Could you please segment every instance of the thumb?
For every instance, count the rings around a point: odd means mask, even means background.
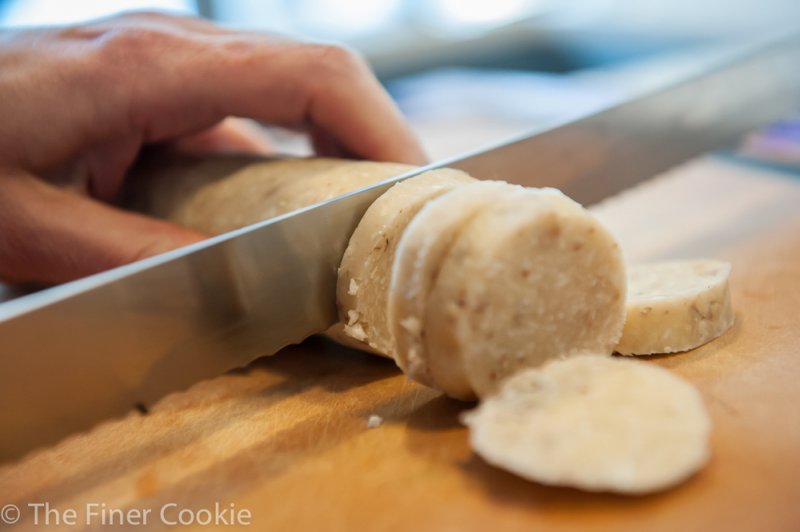
[[[0,175],[0,279],[13,282],[30,282],[57,283],[79,278],[202,240],[205,235],[166,222],[114,208],[68,190],[58,188],[29,174],[17,173],[11,175]]]

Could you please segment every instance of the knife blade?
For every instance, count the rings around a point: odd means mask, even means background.
[[[582,203],[592,203],[692,157],[724,145],[743,134],[800,109],[800,33],[739,50],[696,73],[583,116],[533,131],[503,143],[433,164],[370,187],[165,254],[14,300],[0,307],[0,460],[17,457],[30,449],[58,441],[66,435],[131,410],[134,405],[150,405],[164,395],[216,375],[322,331],[336,321],[335,298],[336,271],[350,235],[368,206],[393,183],[436,167],[457,167],[481,178],[499,178],[531,186],[555,186]]]

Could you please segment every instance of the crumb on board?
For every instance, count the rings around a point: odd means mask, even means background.
[[[382,417],[377,415],[370,415],[368,419],[367,424],[368,428],[375,428],[381,425],[384,421]]]

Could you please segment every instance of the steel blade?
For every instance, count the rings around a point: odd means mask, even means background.
[[[777,38],[738,46],[696,66],[693,72],[689,72],[659,88],[636,95],[592,114],[551,125],[444,163],[483,179],[501,179],[528,186],[549,186],[558,188],[583,205],[592,204],[691,158],[733,143],[743,135],[800,110],[800,32],[793,32]]]
[[[51,443],[72,432],[90,427],[100,420],[130,411],[136,405],[149,405],[168,392],[184,388],[197,381],[214,376],[326,329],[337,319],[334,300],[337,267],[347,241],[364,211],[382,190],[375,188],[308,210],[252,226],[183,249],[5,303],[0,309],[0,458],[12,458],[36,446]]]

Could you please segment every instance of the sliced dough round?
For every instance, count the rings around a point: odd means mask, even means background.
[[[623,259],[618,245],[611,234],[581,206],[554,189],[528,189],[520,194],[500,199],[472,219],[460,233],[443,261],[427,302],[424,321],[425,347],[423,353],[431,368],[441,356],[462,361],[464,376],[472,392],[480,398],[490,394],[501,380],[522,368],[537,366],[552,358],[591,352],[610,354],[620,338],[624,319],[626,283]]]
[[[427,203],[408,225],[398,245],[392,274],[391,287],[389,292],[388,321],[391,326],[396,346],[395,360],[400,368],[409,376],[418,382],[444,390],[450,395],[456,397],[469,397],[473,396],[471,388],[464,378],[460,361],[454,359],[460,354],[456,351],[441,353],[429,369],[427,358],[424,354],[424,317],[427,301],[436,279],[442,262],[463,226],[481,211],[500,198],[520,193],[525,188],[498,181],[483,181],[459,187]]]
[[[634,265],[629,267],[628,282],[627,316],[621,339],[615,350],[619,353],[641,355],[686,351],[715,339],[732,326],[734,319],[728,283],[731,267],[728,262],[713,260],[687,260]]]
[[[430,171],[396,184],[376,200],[365,213],[352,236],[343,257],[339,270],[337,290],[337,302],[345,332],[353,338],[366,343],[378,352],[393,357],[395,351],[393,339],[387,320],[388,293],[397,244],[407,225],[426,202],[456,187],[476,181],[460,170],[440,169]]]
[[[576,487],[586,490],[641,494],[661,490],[682,482],[705,464],[709,456],[710,422],[699,393],[688,383],[668,371],[653,364],[630,359],[586,355],[551,362],[540,368],[524,370],[506,381],[498,394],[487,399],[476,409],[464,415],[463,420],[470,428],[471,443],[476,452],[490,463],[524,477],[544,484]]]

